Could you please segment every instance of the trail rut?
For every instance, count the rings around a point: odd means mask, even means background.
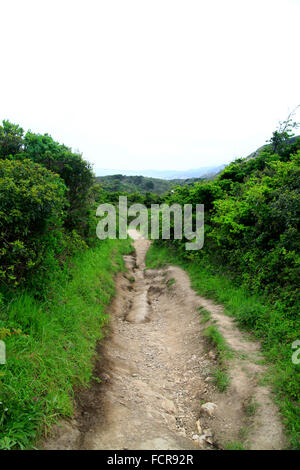
[[[90,389],[82,391],[77,396],[76,413],[73,420],[61,422],[55,429],[53,435],[42,444],[44,449],[160,449],[186,450],[205,449],[222,449],[230,442],[243,440],[244,445],[251,449],[280,449],[284,447],[285,441],[280,418],[268,388],[259,385],[259,378],[264,371],[263,366],[256,364],[261,357],[259,344],[250,341],[235,326],[232,319],[224,315],[222,307],[196,295],[191,288],[187,274],[178,267],[155,270],[145,270],[145,255],[150,243],[135,230],[129,233],[134,240],[135,254],[125,257],[127,272],[119,274],[116,279],[116,295],[109,309],[110,323],[104,339],[99,346],[94,376],[101,379],[101,383],[93,381]],[[216,366],[216,359],[203,337],[198,309],[201,305],[210,311],[230,346],[237,353],[230,365],[231,385],[225,393],[219,393],[213,383],[212,377]],[[255,398],[258,406],[254,416],[249,417],[245,411],[247,402]],[[200,405],[212,401],[216,406],[213,416],[204,413]]]

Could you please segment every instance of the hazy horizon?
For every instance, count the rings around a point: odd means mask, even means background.
[[[223,168],[226,165],[215,166],[203,167],[195,169],[173,170],[162,170],[154,169],[134,170],[121,169],[99,168],[94,168],[95,176],[111,176],[117,174],[121,174],[127,176],[145,176],[154,178],[167,179],[180,179],[197,177],[208,174],[212,172],[214,173]]]
[[[0,36],[2,41],[2,67],[0,95],[0,119],[7,119],[37,133],[48,133],[55,139],[81,152],[85,159],[93,163],[95,169],[108,168],[140,172],[147,170],[185,170],[225,164],[238,157],[245,157],[265,143],[277,126],[299,102],[298,24],[300,9],[300,0],[202,1],[154,0],[150,2],[132,0],[107,2],[88,0],[16,1],[2,3]]]

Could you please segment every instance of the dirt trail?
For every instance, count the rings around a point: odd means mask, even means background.
[[[94,373],[102,382],[93,381],[91,388],[80,393],[77,400],[75,420],[62,422],[42,447],[46,449],[204,449],[223,448],[229,442],[243,440],[246,447],[253,449],[279,449],[284,447],[285,441],[277,410],[271,400],[269,389],[258,385],[258,377],[265,369],[256,363],[260,356],[259,345],[248,340],[234,325],[231,319],[223,314],[222,307],[196,295],[190,286],[189,278],[184,271],[176,267],[145,271],[145,255],[150,243],[136,231],[131,231],[130,235],[134,239],[135,255],[125,257],[127,272],[118,275],[116,280],[117,292],[109,310],[110,318],[110,327],[98,350],[99,356]],[[237,353],[231,364],[231,385],[225,393],[219,393],[213,384],[212,375],[216,367],[214,353],[210,351],[201,333],[203,326],[197,309],[201,305],[209,310],[229,344]],[[216,406],[211,417],[200,405],[212,401]],[[254,398],[258,405],[253,417],[246,412],[247,406]]]

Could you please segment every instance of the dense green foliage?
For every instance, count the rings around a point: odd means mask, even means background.
[[[0,284],[6,288],[28,283],[41,293],[44,284],[52,275],[56,275],[68,255],[95,242],[95,227],[96,221],[92,214],[93,209],[91,203],[94,176],[89,163],[83,160],[81,155],[74,153],[67,147],[56,142],[48,135],[35,134],[29,131],[25,134],[21,127],[4,120],[0,130],[0,265]]]
[[[46,260],[53,262],[53,254],[59,254],[65,246],[58,246],[62,238],[63,209],[66,202],[65,196],[66,188],[62,180],[56,175],[29,160],[20,161],[16,160],[0,160],[0,202],[1,206],[0,219],[1,246],[0,251],[0,278],[2,282],[16,285],[24,280],[33,271],[37,274],[38,269],[41,265],[46,266]]]
[[[24,138],[24,154],[30,158],[35,162],[44,166],[49,170],[58,174],[64,181],[67,188],[68,209],[66,215],[65,225],[70,230],[75,229],[83,236],[87,235],[88,214],[90,207],[90,189],[94,182],[94,176],[90,164],[84,160],[80,154],[73,153],[69,148],[56,142],[48,135],[38,135],[28,131]]]
[[[171,240],[185,257],[192,258],[201,258],[209,254],[216,264],[226,265],[235,276],[253,292],[267,294],[269,298],[289,311],[293,318],[298,314],[297,307],[300,300],[297,284],[300,273],[300,235],[299,231],[300,211],[300,143],[296,141],[290,156],[274,154],[267,148],[258,158],[247,160],[238,160],[228,166],[215,180],[198,183],[192,186],[178,187],[164,198],[167,203],[192,204],[202,203],[205,207],[205,245],[203,250],[196,253],[185,251],[184,240]]]
[[[96,343],[103,335],[101,328],[107,321],[105,310],[114,292],[114,274],[124,266],[122,255],[131,252],[130,240],[107,240],[78,254],[69,262],[64,277],[55,278],[49,283],[47,300],[39,300],[30,292],[21,292],[11,296],[8,302],[2,302],[0,297],[0,339],[5,339],[7,350],[7,364],[0,367],[0,449],[23,448],[31,447],[38,436],[61,416],[72,416],[74,387],[87,386],[91,380],[95,354]]]

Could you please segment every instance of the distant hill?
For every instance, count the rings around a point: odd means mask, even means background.
[[[168,180],[177,179],[177,180],[181,179],[198,178],[206,176],[206,175],[215,174],[222,170],[226,165],[222,165],[218,166],[211,166],[203,167],[196,169],[182,170],[143,170],[139,171],[127,170],[100,169],[94,170],[97,177],[100,176],[109,176],[117,174],[121,174],[127,176],[142,176],[151,178]]]
[[[101,174],[101,176],[96,176],[96,180],[102,187],[108,191],[133,192],[138,192],[142,193],[151,192],[161,195],[167,192],[173,187],[177,185],[190,185],[202,180],[213,180],[225,168],[225,164],[217,166],[211,166],[183,171],[173,170],[149,170],[141,171],[139,175],[134,170],[126,170],[122,171],[105,169],[94,169],[96,175]],[[270,146],[270,144],[265,144],[249,155],[245,160],[253,159],[259,156],[262,151]],[[290,146],[298,140],[300,141],[300,136],[294,136],[287,140]]]
[[[253,152],[245,158],[248,160],[256,157],[259,156],[262,151],[270,147],[272,145],[268,144],[265,144],[257,149],[257,150]],[[287,143],[290,145],[294,144],[297,140],[299,143],[300,139],[300,135],[296,136],[293,136],[288,139],[287,138]]]
[[[115,175],[100,176],[96,177],[96,182],[102,186],[105,190],[109,191],[132,192],[138,192],[143,193],[150,192],[158,194],[163,194],[167,192],[173,185],[174,187],[174,182],[162,179],[155,178],[145,177],[141,175],[130,176],[119,174],[113,174]]]

